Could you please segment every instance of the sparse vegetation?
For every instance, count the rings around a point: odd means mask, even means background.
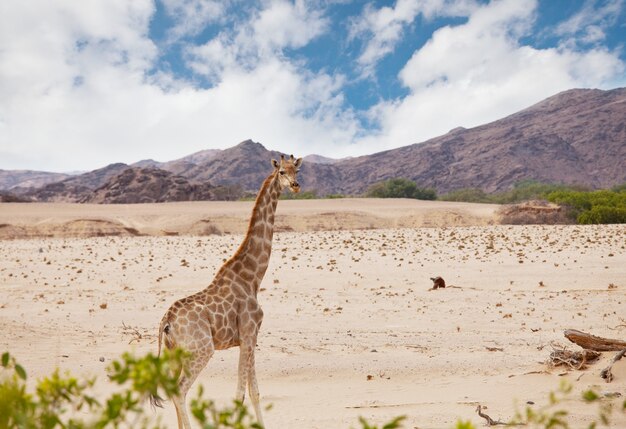
[[[418,187],[416,183],[410,180],[402,178],[393,178],[371,185],[364,196],[374,198],[408,198],[424,200],[433,200],[437,199],[437,195],[435,189],[423,188]]]

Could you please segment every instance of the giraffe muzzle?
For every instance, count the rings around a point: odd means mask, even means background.
[[[299,183],[294,181],[295,182],[291,182],[290,186],[292,191],[295,193],[298,193],[300,191],[300,187]]]

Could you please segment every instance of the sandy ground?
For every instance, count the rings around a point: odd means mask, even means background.
[[[246,233],[253,201],[241,202],[195,202],[154,204],[111,205],[34,203],[30,204],[5,203],[0,206],[0,239],[39,237],[87,237],[101,235],[136,236],[140,235],[161,236],[228,234]],[[463,226],[492,224],[497,205],[394,199],[363,199],[356,198],[328,200],[291,200],[281,201],[276,217],[276,231],[305,231],[448,226],[452,225]]]
[[[583,427],[598,416],[598,405],[585,405],[577,398],[588,388],[625,395],[611,401],[620,405],[626,395],[626,361],[615,364],[613,383],[607,384],[598,375],[614,355],[605,352],[599,362],[580,372],[545,365],[553,344],[566,345],[562,330],[573,328],[612,338],[626,339],[626,226],[494,226],[494,206],[403,201],[340,200],[336,201],[281,201],[271,263],[259,296],[265,315],[257,350],[257,370],[263,405],[274,405],[265,415],[267,428],[357,428],[359,415],[379,424],[401,414],[407,415],[406,428],[452,428],[458,419],[471,420],[481,428],[485,423],[474,411],[479,402],[493,419],[508,420],[530,400],[538,410],[564,379],[574,386],[573,398],[562,405],[571,412],[572,427]],[[28,238],[0,241],[0,349],[9,349],[36,379],[59,366],[76,374],[97,375],[99,388],[107,391],[106,366],[124,351],[155,352],[158,321],[172,301],[206,287],[221,264],[239,246],[252,203],[201,203],[181,205],[109,206],[0,204],[0,223],[27,230],[32,224],[44,229],[80,219],[105,219],[153,236]],[[237,349],[218,352],[198,379],[208,396],[221,404],[230,403],[236,388]],[[223,235],[189,236],[189,225],[207,219]],[[440,275],[457,288],[429,291],[430,277]],[[169,427],[176,427],[173,406],[157,411]],[[612,427],[626,427],[626,414],[615,412]],[[220,214],[231,223],[216,221]]]

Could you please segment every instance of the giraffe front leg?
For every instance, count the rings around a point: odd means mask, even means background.
[[[254,347],[252,350],[250,361],[250,366],[248,380],[249,393],[251,401],[253,405],[258,423],[264,428],[264,425],[260,405],[260,397],[256,375],[254,353]]]
[[[245,397],[245,389],[248,378],[249,370],[250,348],[245,342],[242,342],[240,346],[239,362],[238,367],[238,378],[237,389],[235,399],[243,404]]]

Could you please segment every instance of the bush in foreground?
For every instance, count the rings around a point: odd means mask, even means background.
[[[96,379],[80,380],[69,374],[62,374],[57,370],[37,382],[34,394],[29,392],[26,387],[27,375],[26,371],[8,352],[2,353],[0,377],[0,428],[49,429],[61,428],[78,429],[130,428],[165,429],[158,418],[154,418],[153,413],[146,413],[143,405],[150,395],[156,395],[160,391],[170,398],[177,393],[177,379],[187,354],[180,350],[166,351],[159,358],[150,353],[139,359],[125,352],[119,360],[113,361],[109,368],[109,380],[120,388],[102,403],[91,394]],[[203,389],[200,385],[197,396],[191,399],[191,416],[202,429],[263,429],[242,403],[234,401],[233,406],[218,409],[212,401],[203,398]],[[404,418],[400,416],[383,425],[381,429],[399,429]],[[379,429],[361,417],[360,422],[362,429]]]

